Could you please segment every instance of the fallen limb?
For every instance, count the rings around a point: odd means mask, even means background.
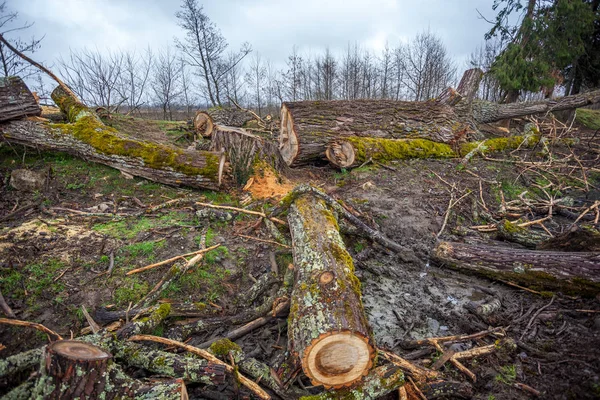
[[[439,263],[445,266],[482,275],[493,279],[498,278],[511,281],[530,287],[541,287],[553,290],[564,290],[570,293],[575,293],[593,296],[600,291],[600,252],[564,252],[527,250],[479,244],[476,245],[452,242],[439,242],[434,251],[434,259]]]
[[[169,315],[171,307],[169,303],[163,303],[152,312],[148,317],[130,322],[116,332],[116,339],[122,340],[134,335],[150,332],[163,322],[165,318]]]
[[[196,202],[195,204],[206,207],[217,209],[222,209],[239,212],[251,215],[259,216],[273,221],[283,225],[288,225],[283,221],[279,219],[269,216],[262,212],[255,211],[229,206],[223,206],[215,205],[208,203]]]
[[[0,78],[0,122],[32,116],[37,116],[41,115],[41,109],[38,103],[21,78],[14,76]]]
[[[202,254],[215,249],[221,246],[221,244],[217,244],[208,248],[199,250],[194,252],[184,254],[174,257],[152,264],[132,270],[126,273],[127,276],[146,271],[181,259],[185,257],[199,255],[197,254]]]
[[[129,341],[151,341],[181,348],[191,353],[199,356],[216,364],[223,365],[228,372],[233,373],[235,368],[223,362],[213,355],[205,350],[200,349],[171,339],[148,335],[136,335],[129,338]],[[240,382],[259,397],[259,398],[267,400],[271,398],[268,394],[253,381],[241,375],[239,375]]]
[[[192,303],[170,303],[170,310],[168,318],[177,317],[199,317],[209,315],[210,313],[206,306],[202,304]],[[127,314],[127,310],[117,310],[113,311],[102,308],[96,308],[94,315],[96,320],[103,324],[125,319]],[[150,315],[153,312],[160,307],[160,304],[144,308],[131,308],[129,311],[129,315],[134,315],[142,317]]]
[[[5,300],[3,296],[1,290],[0,293],[0,308],[8,318],[16,318],[16,316],[13,311],[8,305]]]
[[[7,357],[3,359],[0,359],[0,379],[10,374],[14,374],[39,366],[42,355],[46,347],[41,347]]]

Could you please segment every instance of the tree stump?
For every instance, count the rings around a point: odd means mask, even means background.
[[[46,399],[104,399],[108,400],[125,398],[146,399],[188,399],[184,382],[180,379],[150,386],[128,377],[122,371],[112,360],[112,355],[99,347],[88,343],[74,340],[62,340],[54,342],[47,346],[44,356],[42,375],[35,386],[33,395]]]
[[[198,111],[195,116],[193,120],[193,124],[195,129],[197,133],[201,135],[202,137],[207,138],[211,137],[215,125],[211,116],[207,113],[202,111]]]

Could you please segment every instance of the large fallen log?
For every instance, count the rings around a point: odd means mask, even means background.
[[[600,292],[600,252],[566,252],[529,250],[479,244],[469,244],[453,242],[439,242],[433,253],[434,260],[446,266],[466,272],[470,272],[495,279],[509,280],[526,286],[552,290],[559,290],[592,296]]]
[[[452,107],[438,102],[414,102],[383,100],[359,100],[353,101],[336,100],[332,101],[307,101],[283,103],[281,111],[280,150],[283,158],[289,166],[296,166],[324,159],[326,146],[333,140],[350,136],[393,139],[408,138],[421,138],[446,143],[453,141],[466,134],[469,128],[455,113]]]
[[[0,78],[0,122],[22,118],[28,116],[40,116],[42,111],[37,101],[20,77],[11,76]]]
[[[356,385],[369,373],[375,359],[375,350],[361,301],[360,282],[354,274],[353,261],[346,249],[339,233],[337,222],[333,214],[323,201],[311,195],[304,195],[295,200],[290,208],[288,219],[293,241],[294,264],[296,268],[295,282],[291,297],[291,306],[288,326],[289,346],[292,353],[300,359],[304,371],[314,385],[322,385],[328,388],[338,388]]]
[[[34,386],[31,394],[31,398],[58,399],[83,398],[88,399],[115,399],[119,398],[152,399],[157,398],[179,400],[188,398],[185,385],[181,379],[173,380],[164,383],[152,385],[144,384],[125,375],[121,369],[112,361],[112,355],[100,348],[88,343],[72,340],[63,340],[54,342],[46,347],[40,377]]]
[[[31,147],[66,152],[88,160],[110,166],[130,174],[165,184],[215,190],[220,187],[224,155],[212,152],[184,150],[161,144],[137,140],[121,133],[114,129],[103,124],[94,112],[68,95],[62,89],[58,88],[53,92],[52,97],[71,123],[56,123],[25,121],[13,121],[0,127],[3,137],[11,142]]]

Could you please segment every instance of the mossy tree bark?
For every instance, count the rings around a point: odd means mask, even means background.
[[[161,144],[142,141],[129,137],[102,123],[95,113],[75,99],[65,94],[62,89],[58,88],[52,93],[54,100],[72,123],[61,124],[41,123],[30,121],[13,121],[0,127],[2,134],[8,141],[31,147],[66,152],[93,162],[104,164],[134,175],[164,184],[214,190],[219,189],[222,170],[222,155],[212,152],[183,150]]]
[[[211,141],[211,150],[218,152],[224,152],[231,167],[231,173],[236,182],[243,185],[253,174],[256,167],[260,164],[266,165],[273,169],[276,173],[285,175],[288,171],[288,166],[282,158],[276,143],[271,140],[257,136],[239,128],[218,125],[213,129]]]
[[[304,195],[295,200],[290,209],[288,220],[292,236],[295,271],[295,282],[291,297],[290,315],[288,321],[289,346],[292,353],[300,359],[303,370],[315,385],[323,385],[327,388],[338,388],[357,385],[373,366],[375,350],[361,300],[360,283],[354,274],[353,262],[343,243],[335,217],[323,201],[311,195]]]
[[[40,116],[42,111],[37,101],[20,77],[11,76],[9,77],[0,78],[0,122],[9,120],[22,118],[28,116]]]
[[[438,142],[448,143],[466,134],[470,128],[455,113],[452,107],[438,102],[412,102],[385,100],[358,100],[354,101],[337,100],[333,101],[307,101],[282,103],[281,114],[280,149],[284,160],[291,166],[297,166],[325,158],[325,148],[334,139],[342,139],[349,136],[360,137],[393,139],[408,138],[422,138]]]
[[[567,292],[588,295],[595,295],[600,292],[600,252],[566,252],[529,250],[479,244],[468,244],[452,242],[439,242],[434,251],[434,259],[441,264],[467,272],[471,272],[491,278],[499,278],[505,280],[510,280],[525,286],[553,290],[562,290]]]
[[[46,399],[69,399],[73,398],[100,399],[134,398],[139,399],[188,399],[185,385],[181,379],[173,380],[158,385],[147,385],[126,376],[117,365],[113,363],[111,354],[96,346],[85,342],[70,340],[61,340],[47,346],[42,364],[41,375],[34,387],[32,397],[38,397]]]

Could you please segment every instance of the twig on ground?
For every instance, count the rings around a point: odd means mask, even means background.
[[[542,307],[532,316],[522,334],[519,340],[522,341],[525,336],[533,323],[535,320],[544,310],[552,305],[557,295],[553,295],[549,303]]]
[[[1,289],[0,292],[0,307],[6,316],[13,319],[17,317],[16,316],[13,311],[8,305],[5,300],[2,294]]]
[[[82,312],[88,323],[91,329],[94,334],[98,332],[101,328],[100,327],[94,320],[88,312],[85,306],[82,303],[81,308]]]
[[[49,335],[53,335],[60,340],[63,340],[62,336],[41,324],[37,323],[19,320],[14,319],[10,319],[0,318],[0,324],[4,324],[20,326],[28,327],[36,329],[45,333]]]
[[[170,258],[162,261],[132,270],[127,272],[126,275],[131,275],[145,271],[151,269],[173,262],[180,259],[185,259],[185,257],[198,255],[215,249],[221,246],[221,244],[217,244],[208,248],[199,250],[194,252],[188,253]]]
[[[235,234],[235,236],[236,236],[257,241],[261,242],[275,245],[287,248],[292,248],[288,245],[284,244],[274,241],[265,239],[261,239],[256,237],[240,234]]]
[[[260,216],[283,225],[287,225],[287,223],[277,218],[269,217],[265,213],[229,206],[223,206],[215,205],[208,203],[196,202],[195,204],[200,206],[212,208],[217,209],[222,209],[244,213],[246,214]]]

